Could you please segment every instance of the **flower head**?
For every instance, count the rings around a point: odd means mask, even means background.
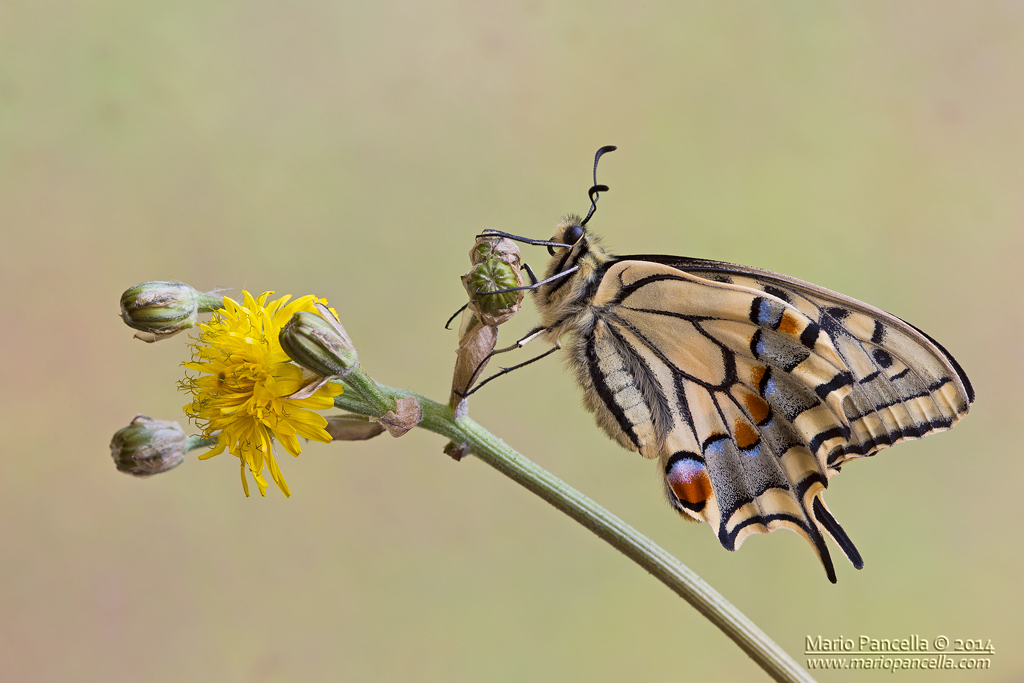
[[[111,453],[118,470],[140,477],[145,477],[164,472],[176,467],[184,461],[187,444],[187,438],[181,427],[175,422],[156,420],[143,415],[136,415],[129,425],[116,432],[110,444]]]
[[[219,431],[217,445],[199,459],[211,458],[226,449],[240,459],[242,484],[247,497],[249,493],[245,469],[250,469],[262,496],[269,484],[262,474],[265,466],[284,495],[291,494],[274,456],[272,443],[276,440],[291,455],[296,456],[302,451],[298,436],[327,443],[331,441],[326,419],[316,411],[333,407],[333,397],[343,392],[342,385],[335,383],[326,384],[309,397],[298,399],[288,398],[306,384],[302,369],[290,362],[279,341],[280,330],[296,311],[314,311],[314,302],[322,301],[309,294],[289,303],[290,296],[285,296],[268,303],[271,292],[265,292],[255,299],[244,291],[242,305],[225,296],[224,306],[208,323],[199,325],[200,333],[192,345],[193,360],[182,365],[201,374],[186,378],[181,387],[192,394],[193,401],[183,408],[209,438]]]
[[[173,281],[148,281],[135,286],[122,293],[120,304],[122,318],[127,325],[142,332],[139,338],[151,342],[174,335],[184,329],[194,327],[198,319],[200,294],[185,283]]]

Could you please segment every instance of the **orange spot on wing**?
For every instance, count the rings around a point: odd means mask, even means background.
[[[769,405],[758,395],[751,393],[743,395],[743,402],[748,412],[756,423],[760,424],[769,417],[771,411]]]
[[[706,471],[702,466],[696,465],[687,467],[674,467],[668,478],[668,482],[674,494],[680,500],[694,505],[698,505],[707,501],[711,496],[713,491],[710,480]]]
[[[734,425],[734,439],[738,447],[742,449],[750,448],[752,446],[756,445],[759,439],[759,435],[755,429],[745,422],[739,422]]]
[[[763,379],[766,368],[763,366],[757,365],[759,366],[754,366],[751,370],[751,384],[755,387],[759,387]]]
[[[785,334],[794,335],[802,328],[800,321],[787,310],[783,314],[777,329]]]

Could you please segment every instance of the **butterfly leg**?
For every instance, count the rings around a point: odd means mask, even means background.
[[[531,359],[513,366],[505,368],[480,382],[476,386],[465,393],[461,397],[467,397],[477,391],[492,380],[535,362],[550,355],[561,348],[560,344],[556,342],[555,346],[541,354]],[[511,350],[518,347],[512,346],[502,350],[503,351]]]
[[[545,284],[561,279],[579,270],[579,266],[576,265],[540,281],[534,281],[534,284],[485,292],[479,292],[479,296],[502,294],[515,291],[526,290],[534,290]],[[532,278],[535,280],[535,276]]]
[[[481,364],[482,365],[488,361],[495,355],[519,349],[535,339],[545,332],[549,328],[541,327],[533,329],[513,344],[509,346],[491,351],[486,358]]]
[[[521,348],[545,332],[547,328],[541,327],[533,329],[513,344],[507,347],[501,349],[493,350],[484,357],[473,371],[472,378],[477,378],[486,365],[494,355],[507,352]],[[467,393],[455,392],[460,398],[464,398],[475,392],[484,383],[482,383],[471,390],[467,387]],[[512,370],[537,360],[542,356],[539,357],[510,369],[505,369],[499,374],[506,374]],[[499,375],[495,375],[485,380],[486,383]],[[554,349],[544,354],[551,353]],[[555,349],[560,348],[557,344]]]
[[[523,262],[523,269],[525,269],[530,279],[532,285],[536,286],[538,284],[538,280],[536,276],[529,265],[530,264]]]
[[[493,347],[495,342],[491,342],[491,351],[484,356],[477,364],[470,375],[464,391],[452,388],[454,395],[461,399],[465,398],[475,391],[470,389],[489,361],[495,355],[518,349],[531,341],[544,332],[547,328],[536,328],[529,332],[522,338],[512,345],[496,350]],[[492,328],[496,336],[496,328]]]

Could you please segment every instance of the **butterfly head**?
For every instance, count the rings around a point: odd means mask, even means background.
[[[563,255],[567,249],[570,253],[575,247],[580,246],[587,241],[587,231],[582,219],[577,214],[570,214],[563,217],[559,222],[547,248],[550,256]]]
[[[551,256],[545,275],[545,282],[535,292],[537,304],[543,309],[553,306],[572,306],[585,299],[584,292],[597,281],[601,266],[611,258],[601,245],[600,238],[587,227],[578,215],[571,214],[564,217],[558,224],[548,246]],[[568,312],[560,307],[552,310],[552,317],[560,317]]]
[[[595,255],[599,256],[605,253],[599,237],[586,227],[586,220],[575,214],[570,214],[563,217],[559,222],[547,248],[552,257],[549,269],[549,276],[566,270]]]

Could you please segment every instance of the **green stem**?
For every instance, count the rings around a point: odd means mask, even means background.
[[[214,312],[223,308],[223,296],[219,296],[209,293],[196,291],[198,311],[202,313]]]
[[[362,397],[359,388],[367,381],[372,382],[373,390],[387,396],[391,405],[398,397],[413,396],[419,403],[424,417],[419,426],[448,438],[457,444],[466,444],[472,454],[545,500],[580,523],[623,553],[687,601],[728,636],[776,681],[813,683],[814,679],[781,648],[747,617],[702,579],[665,550],[592,500],[518,453],[493,434],[468,417],[454,420],[448,407],[416,394],[379,385],[357,369],[345,378],[346,385],[353,389],[335,398],[336,407],[357,414],[379,417],[386,411],[379,412],[372,406],[381,402],[380,396]],[[354,378],[357,372],[363,379]]]
[[[383,387],[365,373],[360,366],[356,365],[344,377],[343,381],[345,385],[355,389],[372,411],[364,414],[380,417],[386,413],[395,409],[396,405],[395,400],[401,396],[397,391],[389,388]]]
[[[196,435],[190,436],[187,438],[185,450],[187,452],[201,448],[210,448],[217,444],[218,439],[216,433],[213,436],[206,438]]]

